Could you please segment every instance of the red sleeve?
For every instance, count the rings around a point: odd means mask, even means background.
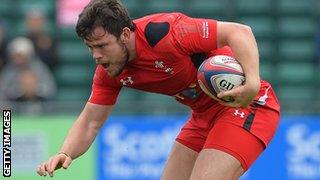
[[[207,56],[209,57],[219,55],[224,55],[234,57],[234,55],[230,47],[229,46],[225,46],[223,47],[222,47],[218,49],[211,51],[209,55]]]
[[[174,34],[175,37],[179,45],[182,50],[189,54],[198,53],[203,53],[201,52],[208,53],[217,48],[217,21],[215,20],[209,19],[205,19],[193,18],[186,16],[182,16],[180,20],[177,23],[175,28],[173,28]]]
[[[95,74],[93,79],[92,90],[90,97],[88,101],[88,102],[96,104],[105,105],[114,105],[116,101],[118,95],[120,91],[121,87],[114,78],[109,77],[106,73],[103,67],[98,66],[96,69]]]

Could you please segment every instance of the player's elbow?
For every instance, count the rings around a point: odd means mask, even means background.
[[[246,43],[255,41],[255,37],[252,30],[250,26],[242,24],[236,24],[236,27],[235,27],[233,32],[228,36],[228,43],[234,43],[236,42],[240,44],[246,44]]]
[[[244,41],[247,41],[248,39],[252,39],[252,37],[254,37],[251,27],[247,25],[233,22],[219,22],[218,25],[218,46],[221,47],[226,45],[230,45],[230,44],[235,42],[239,42],[240,39]]]
[[[252,35],[253,33],[252,29],[249,25],[241,24],[237,24],[237,32],[240,33],[248,35]]]

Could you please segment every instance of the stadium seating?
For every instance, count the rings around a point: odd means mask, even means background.
[[[313,60],[315,55],[315,45],[314,41],[311,40],[313,39],[307,40],[309,39],[305,40],[293,39],[295,38],[292,39],[279,41],[279,60],[281,61],[284,59],[292,61],[297,61],[304,62],[309,61],[309,62]]]
[[[15,7],[19,10],[14,12],[21,13],[20,15],[23,16],[26,11],[32,10],[39,11],[39,10],[43,12],[48,16],[52,18],[53,18],[56,16],[54,15],[55,11],[55,0],[27,0],[29,1],[23,0],[16,0]]]
[[[265,80],[271,83],[273,83],[274,79],[273,81],[274,76],[273,78],[274,68],[275,68],[273,64],[272,66],[272,63],[267,63],[263,62],[265,63],[260,63],[260,73],[261,79]]]
[[[235,4],[235,9],[237,12],[237,14],[241,16],[246,15],[267,15],[272,13],[273,9],[273,0],[265,0],[261,1],[253,0],[236,0],[232,2],[236,3]]]
[[[142,16],[145,15],[145,10],[149,9],[147,8],[148,0],[123,0],[122,2],[125,7],[127,7],[127,8],[129,12],[131,17],[133,18],[137,18]]]
[[[91,89],[90,87],[81,87],[83,88],[75,87],[63,87],[63,86],[59,88],[59,91],[56,98],[57,101],[66,102],[73,102],[77,103],[86,101],[89,98]]]
[[[275,58],[274,53],[276,50],[276,46],[275,48],[276,43],[274,41],[267,39],[263,39],[265,40],[260,40],[257,45],[258,45],[260,56],[260,60],[263,62],[272,62],[277,61],[276,56]]]
[[[59,45],[57,51],[60,63],[59,67],[56,69],[55,74],[59,89],[57,97],[57,101],[83,101],[87,99],[89,95],[91,88],[92,79],[95,67],[95,63],[92,58],[87,48],[79,37],[77,37],[74,26],[68,26],[66,27],[59,27],[59,31],[57,32],[57,36],[59,39]]]
[[[119,93],[118,101],[123,102],[139,101],[142,98],[143,94],[141,91],[137,91],[130,88],[123,87],[121,90],[120,95]]]
[[[303,16],[294,17],[290,16],[283,17],[279,18],[278,22],[279,32],[281,36],[279,37],[284,38],[310,38],[314,38],[315,30],[316,30],[319,23],[313,18],[312,17],[303,15]]]
[[[80,38],[78,38],[76,33],[75,31],[75,27],[71,26],[62,27],[64,26],[60,27],[59,26],[59,31],[57,32],[57,36],[58,36],[60,40],[65,41],[74,41],[78,39],[79,39],[80,42]]]
[[[308,85],[312,86],[315,82],[315,73],[314,67],[311,63],[305,62],[293,63],[289,61],[284,61],[279,63],[277,71],[278,79],[279,80],[281,85],[285,84],[301,86],[299,85]]]
[[[63,63],[77,63],[90,64],[88,63],[94,64],[94,62],[91,56],[87,47],[79,40],[75,40],[73,41],[61,41],[58,48],[58,56]]]
[[[56,77],[57,80],[60,85],[67,86],[78,87],[87,86],[91,84],[93,75],[93,71],[91,68],[81,65],[74,63],[74,65],[63,65],[59,66],[57,70],[55,71]]]
[[[309,102],[314,101],[314,99],[316,94],[315,89],[309,86],[305,86],[287,85],[282,85],[281,88],[279,88],[277,92],[281,102],[283,102],[283,104],[289,104],[298,105],[300,104],[301,107],[304,107],[302,106],[305,102]]]
[[[12,9],[11,8],[13,7],[12,2],[12,0],[1,0],[0,7],[0,17],[9,17],[13,16],[13,13],[11,13]]]
[[[238,18],[239,23],[240,22],[249,25],[252,29],[255,35],[258,39],[267,38],[272,38],[275,32],[275,25],[276,25],[275,21],[272,17],[266,16],[242,16]]]
[[[171,12],[176,11],[180,12],[184,10],[183,7],[185,7],[180,4],[184,3],[188,3],[186,1],[180,0],[166,0],[164,4],[163,2],[165,1],[161,0],[153,0],[148,2],[147,6],[148,4],[147,12],[144,13],[149,13],[166,12]]]
[[[24,18],[17,18],[19,19],[15,19],[14,22],[11,22],[12,31],[11,32],[13,36],[18,36],[25,35],[27,31],[26,23]],[[46,21],[45,31],[53,35],[56,30],[56,26],[54,21],[48,21],[47,23]]]
[[[313,11],[317,9],[314,4],[315,1],[313,0],[277,0],[273,2],[277,4],[276,5],[278,12],[279,15],[303,15],[307,14],[312,15]]]
[[[187,10],[185,11],[190,15],[197,17],[214,18],[219,20],[222,19],[226,18],[227,5],[228,5],[227,1],[223,0],[190,0],[188,6],[189,6]]]

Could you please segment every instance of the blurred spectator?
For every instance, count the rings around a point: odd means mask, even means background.
[[[38,93],[39,82],[39,78],[35,72],[33,70],[29,69],[25,69],[19,74],[18,78],[18,82],[21,88],[21,92],[22,92],[21,96],[20,96],[15,99],[11,99],[11,101],[17,102],[15,104],[15,108],[18,112],[23,114],[26,115],[35,115],[43,113],[44,107],[42,103],[46,100]]]
[[[4,66],[3,70],[0,75],[0,94],[4,97],[1,97],[5,100],[18,100],[26,95],[26,91],[30,91],[29,87],[22,87],[27,84],[35,86],[32,91],[36,91],[36,96],[45,99],[49,99],[53,97],[56,90],[56,86],[52,75],[50,71],[42,61],[35,55],[34,48],[32,42],[28,39],[24,37],[18,37],[8,44],[8,63]],[[21,80],[24,76],[22,75],[27,75],[25,80]],[[34,73],[34,75],[31,74]]]
[[[38,92],[39,82],[39,78],[35,72],[33,70],[29,69],[25,69],[19,74],[18,78],[18,82],[21,88],[21,96],[17,97],[16,99],[12,99],[12,100],[20,102],[40,102],[45,100]]]
[[[4,21],[0,20],[0,73],[1,71],[1,70],[6,63],[7,59],[7,55],[6,50],[7,46],[7,42],[6,29],[7,27]]]
[[[36,54],[37,54],[44,63],[52,70],[54,70],[54,69],[57,64],[56,47],[55,48],[56,44],[54,37],[51,36],[46,30],[47,20],[43,12],[38,10],[31,10],[26,13],[27,38],[28,37],[33,42],[35,49]]]

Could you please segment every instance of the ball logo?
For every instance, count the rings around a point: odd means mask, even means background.
[[[221,66],[233,69],[237,71],[242,72],[242,68],[240,64],[232,57],[221,55],[217,55],[219,56],[215,56],[210,59],[209,64],[212,66]]]
[[[214,66],[215,64],[215,59],[213,58],[209,61],[211,66]]]
[[[234,88],[236,86],[230,82],[229,82],[224,79],[219,82],[219,86],[225,90],[230,90]]]
[[[217,65],[223,65],[235,63],[235,60],[231,59],[226,59],[214,57],[214,59],[213,57],[210,61],[210,65],[214,66]]]

